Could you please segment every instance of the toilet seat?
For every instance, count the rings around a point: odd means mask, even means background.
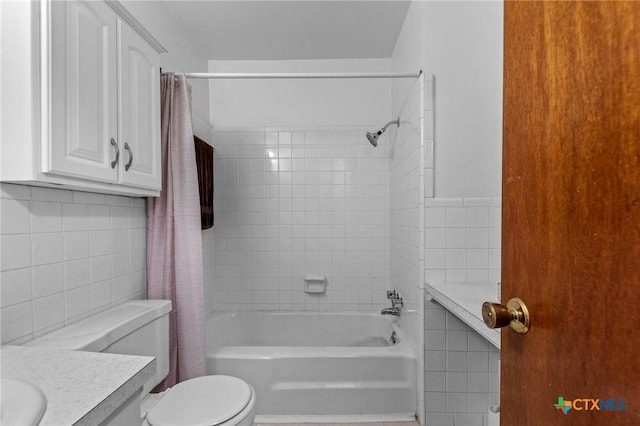
[[[219,375],[194,378],[180,383],[172,387],[167,393],[147,415],[146,420],[151,426],[214,426],[228,421],[243,411],[252,400],[253,394],[252,388],[244,381],[235,377]]]

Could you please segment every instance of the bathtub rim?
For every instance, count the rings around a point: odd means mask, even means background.
[[[389,322],[393,331],[397,332],[399,343],[383,346],[328,346],[280,345],[237,345],[217,346],[206,340],[206,355],[213,354],[223,357],[233,355],[246,354],[240,358],[249,358],[253,356],[264,356],[268,354],[276,358],[299,357],[303,358],[316,356],[320,353],[332,354],[341,353],[352,356],[361,355],[381,357],[391,354],[405,358],[412,358],[417,359],[415,351],[415,345],[401,327],[400,317],[392,318],[369,312],[349,312],[299,311],[213,311],[206,316],[205,326],[216,319],[227,316],[250,315],[288,316],[307,315],[334,317],[339,316],[350,316],[371,317]]]

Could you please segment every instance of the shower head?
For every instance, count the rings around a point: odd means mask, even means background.
[[[366,136],[370,143],[375,147],[377,147],[377,140],[379,136],[382,132],[373,133],[371,132],[366,132]]]
[[[390,125],[395,124],[399,127],[400,123],[399,117],[398,119],[390,121],[382,128],[379,130],[375,132],[367,132],[366,135],[367,139],[368,139],[372,146],[377,147],[377,141],[379,136],[383,134]]]

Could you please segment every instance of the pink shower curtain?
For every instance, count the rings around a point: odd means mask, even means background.
[[[147,297],[151,299],[171,299],[174,309],[170,315],[170,371],[166,379],[158,388],[169,387],[181,381],[206,374],[204,319],[204,294],[199,193],[191,117],[191,88],[184,76],[162,75],[161,81],[162,163],[162,190],[159,198],[148,198],[147,266],[148,276]]]

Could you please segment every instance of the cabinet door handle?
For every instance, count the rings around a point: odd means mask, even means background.
[[[115,168],[119,160],[119,156],[120,154],[118,145],[114,139],[112,137],[110,143],[115,149],[115,158],[111,163],[111,168]]]
[[[133,153],[129,145],[125,141],[124,147],[127,152],[128,150],[129,156],[129,160],[125,166],[125,171],[128,171],[133,161]]]

